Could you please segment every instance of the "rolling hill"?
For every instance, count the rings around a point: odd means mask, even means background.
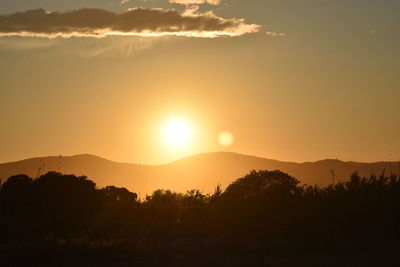
[[[36,177],[49,171],[59,171],[67,174],[86,175],[100,187],[111,185],[127,188],[131,191],[137,192],[142,197],[157,189],[168,189],[181,192],[192,189],[199,189],[206,193],[212,192],[216,185],[220,185],[224,188],[232,182],[254,169],[280,170],[288,173],[298,179],[303,183],[325,185],[332,183],[331,169],[335,171],[335,182],[348,179],[352,173],[356,171],[363,176],[368,176],[372,173],[378,175],[385,171],[387,175],[394,174],[399,174],[399,162],[381,162],[371,163],[345,162],[338,160],[323,160],[315,162],[296,163],[292,162],[286,162],[228,152],[215,152],[190,156],[168,164],[155,166],[116,162],[92,155],[87,154],[72,156],[60,157],[54,156],[28,159],[14,162],[0,164],[0,177],[4,182],[10,175],[26,174],[32,177]]]

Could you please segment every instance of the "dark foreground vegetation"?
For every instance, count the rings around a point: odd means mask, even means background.
[[[154,266],[385,266],[399,266],[400,216],[400,180],[395,177],[377,177],[361,178],[354,173],[349,181],[324,188],[309,186],[300,186],[296,179],[279,171],[254,171],[233,183],[224,192],[217,187],[212,195],[204,195],[196,189],[183,194],[160,190],[140,201],[135,194],[123,188],[109,187],[97,189],[94,183],[86,178],[52,172],[35,179],[22,175],[10,177],[1,187],[0,196],[0,266]]]

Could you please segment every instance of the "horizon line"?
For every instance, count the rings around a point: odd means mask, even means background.
[[[288,161],[276,159],[269,158],[261,156],[245,154],[243,153],[228,151],[224,151],[216,151],[197,153],[191,154],[166,163],[153,164],[149,164],[133,162],[120,161],[112,160],[108,158],[89,153],[85,153],[69,155],[57,155],[37,156],[24,158],[19,160],[0,162],[0,165],[20,162],[29,160],[49,158],[64,157],[70,158],[75,157],[89,156],[104,160],[115,163],[124,164],[128,164],[144,166],[160,166],[169,165],[187,159],[198,156],[201,156],[213,154],[229,154],[247,157],[251,157],[255,159],[269,160],[287,163],[299,164],[316,163],[326,161],[337,161],[345,163],[371,164],[376,163],[400,163],[400,161],[386,161],[382,160],[378,161],[356,161],[352,160],[346,161],[336,158],[326,158],[318,160],[312,161],[304,161],[300,162],[294,161]]]

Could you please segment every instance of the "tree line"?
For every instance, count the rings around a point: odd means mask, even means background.
[[[81,262],[96,265],[158,265],[223,266],[264,265],[283,266],[295,264],[299,266],[335,266],[345,263],[352,264],[390,266],[400,262],[396,256],[400,233],[400,181],[399,177],[372,176],[364,178],[354,173],[348,181],[322,188],[317,186],[301,185],[297,179],[281,171],[253,171],[232,183],[223,191],[218,185],[212,194],[205,194],[195,189],[182,194],[165,190],[158,190],[144,199],[138,199],[137,194],[114,186],[99,188],[85,176],[65,175],[55,172],[50,172],[35,179],[24,175],[11,176],[0,187],[0,264],[26,264],[30,261],[55,264]]]

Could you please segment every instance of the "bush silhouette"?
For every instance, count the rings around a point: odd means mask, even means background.
[[[53,171],[34,179],[24,175],[12,176],[0,186],[0,262],[27,264],[24,257],[14,257],[34,251],[39,265],[49,259],[40,255],[53,248],[55,264],[68,252],[75,256],[62,258],[73,263],[86,261],[94,265],[109,263],[117,265],[189,265],[256,265],[274,264],[283,265],[336,265],[346,263],[368,265],[395,265],[400,262],[395,252],[400,235],[400,180],[394,176],[386,176],[364,178],[354,173],[348,182],[331,185],[325,188],[302,185],[293,177],[281,171],[252,171],[223,190],[218,186],[213,194],[205,194],[195,189],[182,194],[159,189],[144,199],[138,199],[137,194],[114,186],[99,188],[84,176],[64,175]]]

